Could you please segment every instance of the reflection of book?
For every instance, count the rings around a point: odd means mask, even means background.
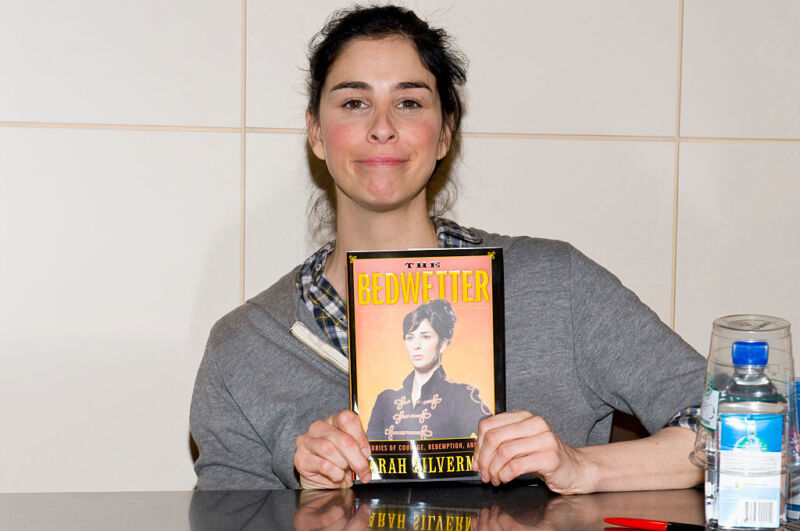
[[[471,510],[430,507],[423,503],[400,505],[384,505],[376,500],[370,504],[369,529],[384,529],[403,530],[407,529],[420,530],[456,530],[469,531],[475,529],[480,512],[480,508]]]
[[[479,420],[505,410],[502,250],[498,248],[462,248],[407,251],[348,252],[348,302],[351,390],[351,407],[359,414],[371,444],[373,481],[470,478],[477,475],[471,471]]]

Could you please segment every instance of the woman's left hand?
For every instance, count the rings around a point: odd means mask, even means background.
[[[552,491],[562,494],[576,494],[589,492],[593,489],[587,483],[590,465],[581,455],[579,451],[565,444],[544,419],[525,410],[499,414],[481,421],[479,425],[476,455],[473,461],[473,470],[480,471],[482,482],[490,482],[496,486],[510,481],[523,474],[535,474],[541,477]]]

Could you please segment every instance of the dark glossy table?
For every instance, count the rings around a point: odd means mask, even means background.
[[[300,529],[358,530],[363,529],[402,529],[456,531],[479,530],[596,530],[604,528],[603,517],[635,517],[703,524],[703,495],[694,489],[654,492],[608,493],[579,496],[558,496],[539,486],[515,486],[496,489],[477,485],[432,484],[423,486],[363,486],[341,491],[229,491],[18,494],[0,494],[0,529],[29,530],[53,529],[66,530],[148,529],[153,530]]]

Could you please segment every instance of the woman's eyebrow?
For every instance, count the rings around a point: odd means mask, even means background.
[[[397,84],[394,89],[398,90],[420,88],[433,92],[429,85],[424,82],[420,81],[405,81]]]
[[[338,90],[346,89],[367,90],[371,90],[370,85],[364,82],[358,81],[347,81],[338,84],[332,87],[329,92],[332,92]]]
[[[348,89],[363,90],[368,91],[373,88],[368,83],[360,81],[344,81],[330,88],[330,93],[337,90]],[[427,83],[420,81],[404,81],[396,84],[394,88],[396,90],[415,89],[419,88],[434,92]]]

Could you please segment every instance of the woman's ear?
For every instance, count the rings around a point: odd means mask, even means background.
[[[451,340],[445,339],[441,341],[440,340],[439,352],[440,356],[444,351],[449,345],[450,341]]]
[[[439,140],[437,155],[437,160],[442,160],[447,154],[450,148],[452,141],[452,117],[447,117],[445,118]]]
[[[324,144],[319,123],[317,119],[310,110],[307,110],[305,116],[308,142],[314,154],[321,160],[325,160],[325,155]]]

